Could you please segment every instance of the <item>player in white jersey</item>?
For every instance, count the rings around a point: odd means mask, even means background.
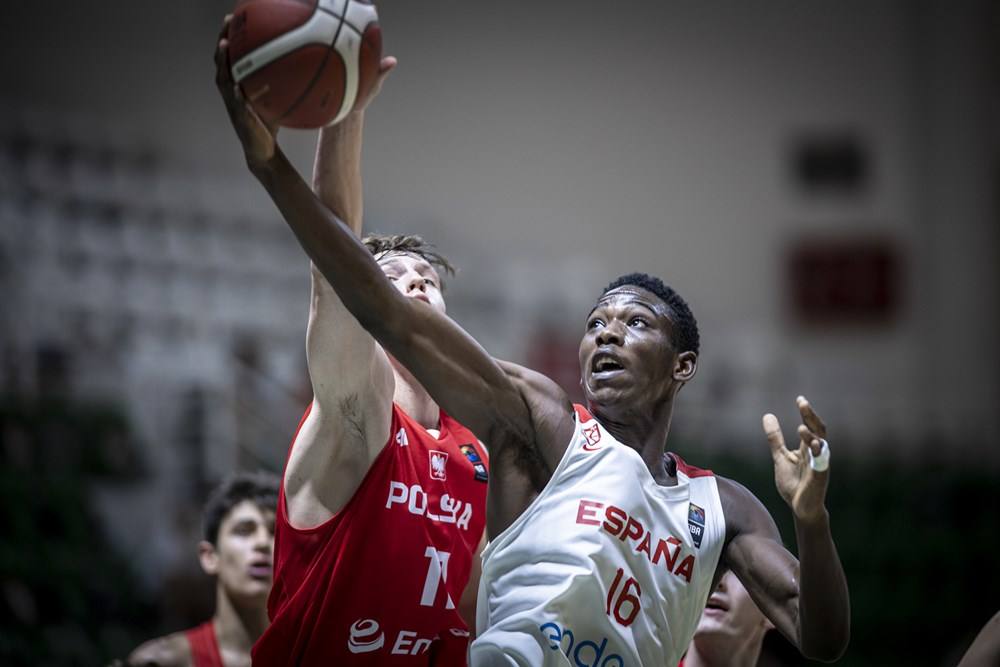
[[[251,170],[270,195],[311,259],[357,320],[402,364],[443,408],[490,445],[491,465],[487,526],[495,541],[484,556],[476,639],[470,651],[473,665],[675,665],[689,641],[710,590],[726,570],[733,571],[771,622],[808,657],[833,661],[845,651],[849,635],[849,605],[846,581],[831,534],[825,499],[828,477],[825,426],[805,400],[800,398],[799,447],[787,449],[774,415],[763,417],[779,491],[793,512],[800,561],[784,548],[771,515],[747,489],[729,479],[699,474],[665,451],[676,392],[696,375],[698,346],[697,325],[684,300],[658,280],[641,274],[627,275],[607,288],[587,318],[579,356],[588,412],[575,409],[562,389],[546,376],[494,359],[447,315],[396,290],[352,231],[319,201],[220,69],[218,84]]]

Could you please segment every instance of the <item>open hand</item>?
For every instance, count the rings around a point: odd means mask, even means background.
[[[797,403],[803,423],[798,426],[799,445],[797,449],[790,449],[786,446],[778,420],[772,413],[764,414],[763,427],[770,445],[775,471],[775,482],[781,496],[791,508],[797,520],[809,521],[822,517],[825,512],[825,497],[829,475],[829,469],[819,472],[810,467],[810,450],[813,456],[820,456],[822,444],[826,437],[826,426],[805,398],[800,396]]]
[[[242,144],[248,165],[251,170],[264,166],[274,157],[276,150],[276,142],[277,126],[267,126],[246,101],[241,91],[233,79],[229,63],[227,34],[232,15],[226,15],[217,42],[214,57],[216,69],[216,84],[225,104],[232,124]]]

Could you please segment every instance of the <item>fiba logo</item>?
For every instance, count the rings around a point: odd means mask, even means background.
[[[429,450],[430,462],[430,475],[432,479],[444,481],[446,478],[446,465],[448,457],[448,453],[435,450]]]
[[[350,652],[355,654],[372,652],[381,649],[384,644],[384,633],[379,631],[379,625],[376,620],[368,619],[359,619],[350,627],[350,637],[348,643],[348,648]]]

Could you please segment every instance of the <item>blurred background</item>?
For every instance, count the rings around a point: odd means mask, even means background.
[[[386,50],[401,62],[368,114],[365,150],[366,229],[423,233],[462,269],[448,289],[449,312],[495,354],[545,370],[573,392],[578,382],[576,347],[591,303],[612,278],[636,270],[657,274],[686,297],[701,325],[699,376],[681,393],[670,444],[691,462],[742,481],[767,503],[794,549],[789,512],[777,496],[759,416],[773,410],[793,438],[796,394],[806,394],[827,421],[835,454],[829,506],[852,593],[853,638],[843,665],[952,665],[1000,603],[1000,435],[1000,2],[983,0],[791,1],[482,4],[429,0],[379,4]],[[292,433],[310,396],[303,351],[308,295],[308,261],[250,173],[214,88],[212,50],[228,1],[6,3],[0,22],[0,511],[0,663],[15,665],[100,664],[156,634],[192,626],[212,613],[213,589],[196,564],[200,509],[208,489],[230,470],[262,467],[280,472]],[[283,131],[281,141],[304,175],[310,174],[315,133]],[[765,654],[774,664],[801,664],[787,643],[772,637]]]

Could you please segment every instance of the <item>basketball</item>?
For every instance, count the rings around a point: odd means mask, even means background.
[[[292,128],[311,129],[338,123],[353,109],[357,101],[365,97],[377,78],[381,56],[381,33],[375,7],[366,0],[241,0],[236,6],[228,31],[229,59],[234,81],[239,84],[246,99],[265,122]]]

